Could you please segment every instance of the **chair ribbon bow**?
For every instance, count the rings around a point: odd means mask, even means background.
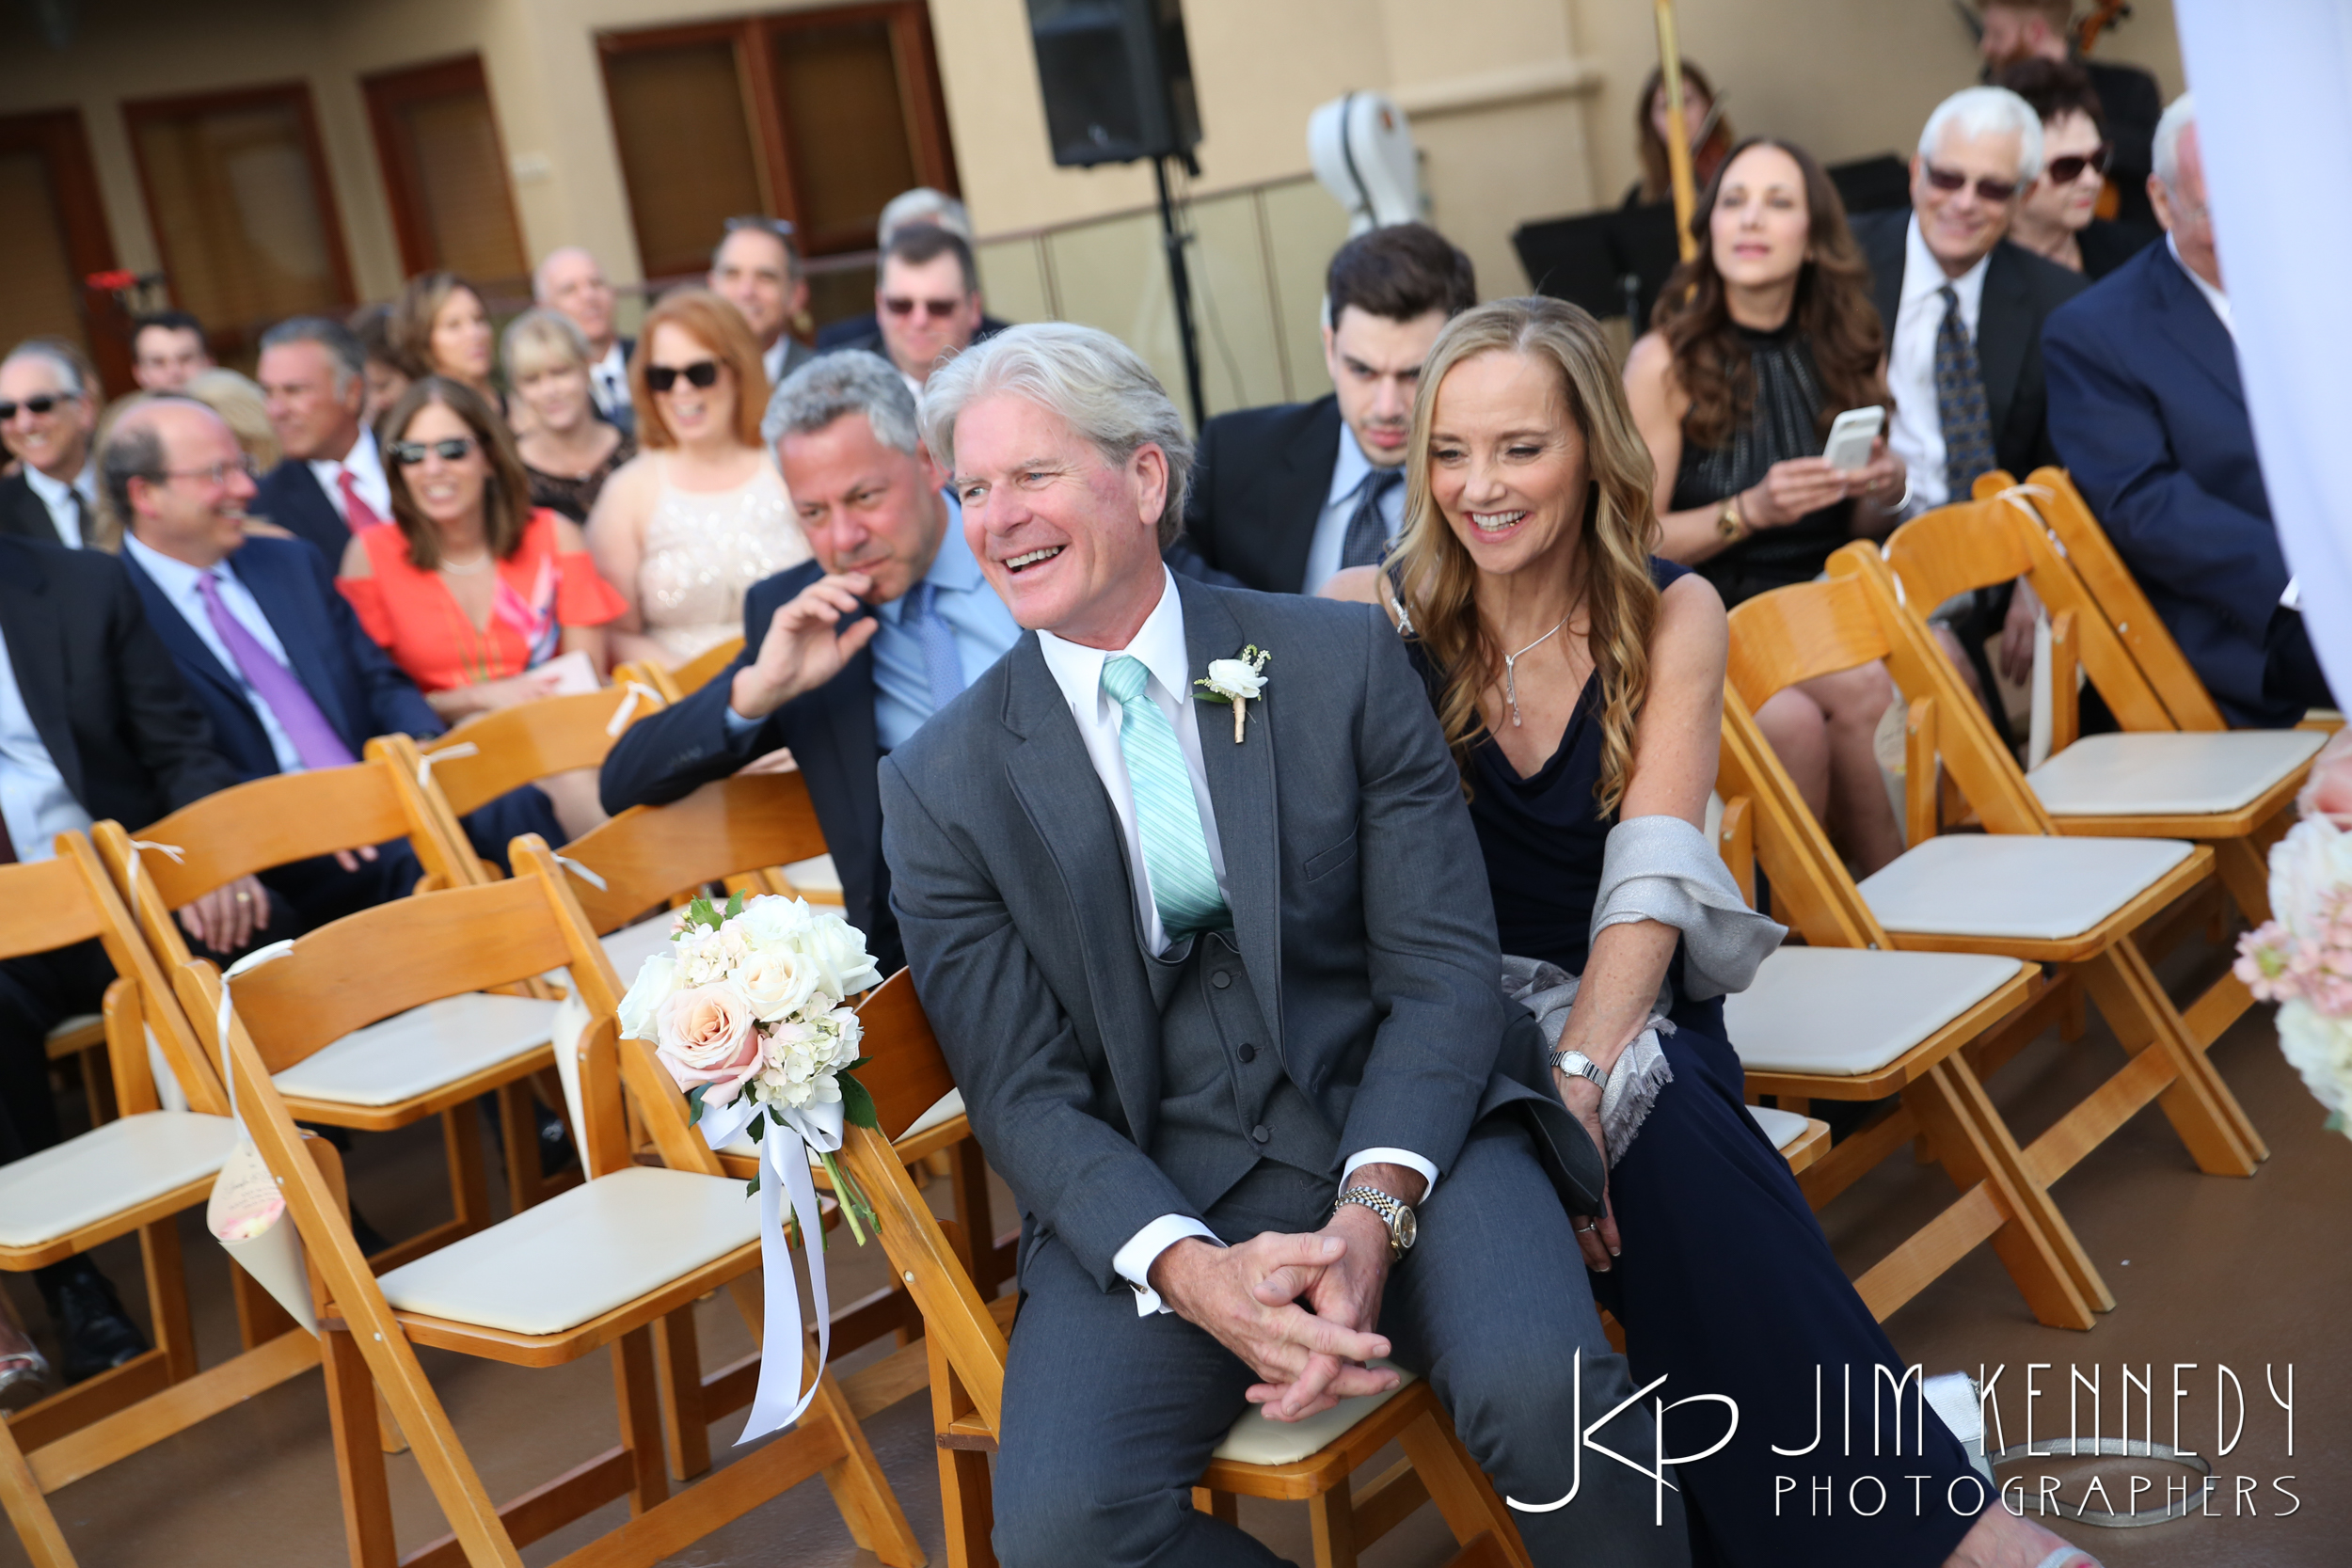
[[[607,891],[609,886],[607,879],[601,875],[576,860],[558,851],[550,851],[556,863],[600,892]]]
[[[442,760],[455,760],[480,755],[480,749],[474,742],[462,741],[421,753],[417,776],[419,788],[429,787],[435,762]]]
[[[634,680],[625,682],[625,695],[607,722],[606,735],[616,739],[632,721],[641,699],[648,701],[657,707],[664,705],[664,700],[660,693]]]
[[[248,971],[290,953],[294,945],[293,939],[284,939],[253,950],[229,967],[221,975],[221,994],[216,1015],[216,1042],[228,1091],[230,1115],[238,1123],[240,1134],[250,1138],[243,1125],[237,1105],[235,1070],[230,1060],[230,1031],[232,1015],[231,982]]]

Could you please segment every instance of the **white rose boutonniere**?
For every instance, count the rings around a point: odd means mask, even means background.
[[[1200,700],[1229,703],[1233,712],[1233,737],[1236,744],[1244,742],[1248,702],[1262,699],[1268,680],[1263,672],[1271,656],[1270,651],[1248,645],[1236,657],[1210,660],[1205,676],[1196,680]]]

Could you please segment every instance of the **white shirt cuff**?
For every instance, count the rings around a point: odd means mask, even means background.
[[[1166,1214],[1145,1226],[1113,1256],[1114,1271],[1129,1282],[1136,1291],[1138,1317],[1171,1311],[1149,1283],[1149,1271],[1159,1256],[1178,1241],[1196,1236],[1218,1245],[1225,1244],[1201,1222],[1187,1215]]]
[[[1438,1168],[1422,1157],[1409,1151],[1392,1148],[1373,1148],[1359,1151],[1348,1158],[1339,1188],[1343,1192],[1351,1185],[1354,1173],[1361,1166],[1373,1164],[1394,1164],[1416,1171],[1423,1177],[1425,1184],[1422,1199],[1424,1204],[1438,1178]]]

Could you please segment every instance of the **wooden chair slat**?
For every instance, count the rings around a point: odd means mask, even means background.
[[[1728,684],[1754,711],[1784,688],[1817,676],[1845,671],[1886,657],[1886,634],[1859,590],[1834,580],[1788,586],[1749,599],[1729,612],[1734,632],[1727,673]]]
[[[609,885],[601,890],[575,876],[572,890],[598,933],[611,932],[676,893],[756,869],[790,863],[828,852],[804,781],[795,772],[730,778],[706,784],[677,801],[658,807],[633,806],[564,847],[565,856],[597,872]]]
[[[665,705],[655,687],[637,693],[618,684],[594,691],[548,697],[497,710],[421,746],[421,753],[433,759],[432,776],[460,816],[514,789],[557,772],[599,767],[617,737],[610,730],[611,722],[628,707],[629,723]],[[453,754],[469,746],[475,749],[471,754]]]

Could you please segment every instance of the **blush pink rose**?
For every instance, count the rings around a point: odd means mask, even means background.
[[[683,1090],[701,1085],[712,1085],[711,1103],[730,1103],[741,1086],[758,1073],[763,1064],[762,1043],[748,998],[732,983],[721,983],[677,990],[662,1002],[657,1013],[658,1034],[657,1053]]]
[[[2317,754],[2298,801],[2302,815],[2327,816],[2339,830],[2352,830],[2352,728],[2338,731]]]

